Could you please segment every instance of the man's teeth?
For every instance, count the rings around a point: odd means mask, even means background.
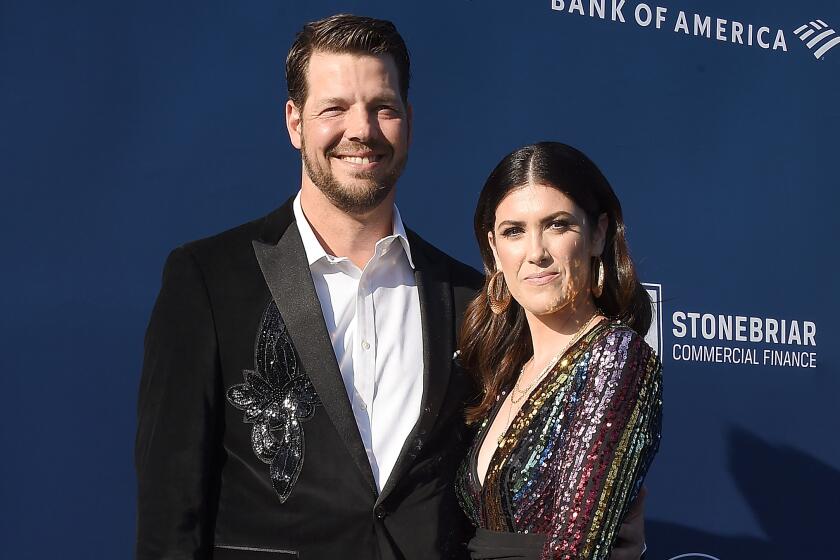
[[[367,164],[373,162],[378,161],[379,156],[362,157],[352,156],[341,156],[341,159],[348,162],[356,164]]]

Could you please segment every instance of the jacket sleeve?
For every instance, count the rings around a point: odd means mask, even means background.
[[[144,360],[138,400],[138,426],[135,447],[135,461],[138,483],[138,511],[136,552],[138,560],[197,559],[210,557],[219,484],[220,426],[222,409],[219,405],[221,395],[217,337],[207,287],[197,263],[187,247],[173,250],[165,264],[161,289],[155,304],[145,338]]]
[[[543,557],[602,560],[608,557],[620,525],[639,489],[659,445],[661,425],[661,365],[655,354],[639,335],[628,329],[611,332],[592,349],[592,358],[586,380],[579,395],[562,450],[561,466],[553,511],[556,516],[547,539]]]

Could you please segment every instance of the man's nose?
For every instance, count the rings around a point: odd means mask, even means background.
[[[345,134],[348,139],[359,142],[366,142],[375,136],[378,127],[378,123],[375,113],[364,108],[357,108],[349,112]]]

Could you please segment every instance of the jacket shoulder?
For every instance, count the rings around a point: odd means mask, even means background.
[[[445,269],[448,273],[454,289],[463,288],[473,292],[481,289],[484,279],[484,275],[473,267],[454,258],[421,237],[415,231],[409,231],[413,250],[415,246],[418,250],[423,251],[428,259]]]
[[[200,260],[219,254],[224,254],[229,256],[245,247],[250,249],[251,241],[258,238],[264,218],[259,218],[207,237],[184,243],[181,247]]]
[[[274,244],[279,240],[285,230],[294,220],[292,209],[293,198],[289,198],[284,204],[263,217],[258,218],[211,236],[186,243],[180,246],[191,254],[200,262],[216,262],[218,258],[227,259],[235,259],[240,258],[244,255],[250,258],[253,254],[252,241],[259,240]]]
[[[261,276],[254,251],[253,242],[260,239],[268,216],[250,221],[213,235],[184,243],[173,250],[170,255],[170,259],[180,253],[181,259],[188,258],[197,269],[211,293],[222,294],[244,283],[248,285],[260,286]]]

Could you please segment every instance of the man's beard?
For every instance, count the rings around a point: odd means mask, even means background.
[[[335,177],[328,165],[322,167],[308,157],[305,143],[301,137],[301,152],[305,171],[312,182],[327,198],[334,206],[346,213],[353,215],[359,215],[364,214],[375,208],[385,200],[393,189],[406,164],[407,155],[398,161],[393,161],[393,167],[386,175],[377,180],[374,172],[362,172],[354,175],[354,178],[364,182],[360,186],[342,185]],[[360,146],[377,151],[378,145],[367,145],[354,142],[351,150]],[[340,153],[336,147],[327,151],[326,156],[327,162],[335,154]]]

